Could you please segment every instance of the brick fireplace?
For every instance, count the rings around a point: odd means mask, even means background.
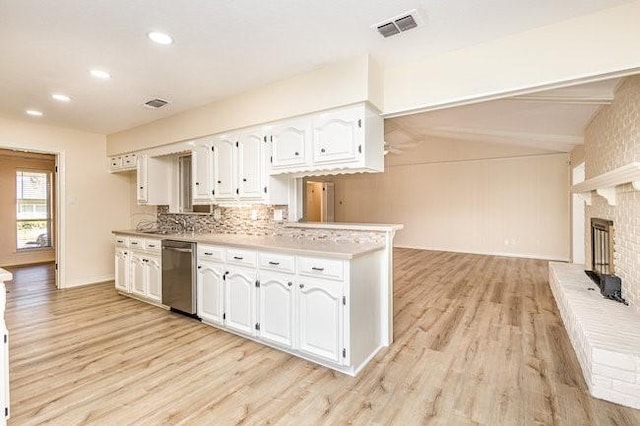
[[[573,188],[574,193],[580,194],[586,202],[585,233],[585,265],[551,263],[549,281],[566,329],[582,369],[585,380],[592,396],[640,409],[640,75],[625,79],[618,87],[612,104],[603,107],[594,117],[585,130],[584,157],[579,159],[578,150],[572,154],[572,162],[577,165],[580,160],[585,162],[586,180]],[[583,273],[585,269],[593,270],[599,279],[602,275],[619,277],[622,283],[620,295],[629,302],[629,306],[604,298],[598,286]]]

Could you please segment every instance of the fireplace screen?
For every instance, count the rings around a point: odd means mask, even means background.
[[[613,222],[608,220],[593,218],[591,220],[591,237],[592,271],[599,274],[614,275],[615,273],[614,269],[613,234]]]

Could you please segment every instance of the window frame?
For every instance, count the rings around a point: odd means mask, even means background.
[[[16,252],[20,252],[46,250],[51,250],[55,248],[54,233],[54,185],[55,173],[51,170],[38,168],[18,167],[15,170],[15,184],[14,188],[15,202],[15,237],[16,235],[15,246]],[[47,179],[46,218],[42,219],[18,219],[18,204],[20,199],[17,192],[18,178],[20,173],[37,173],[46,175]],[[48,244],[44,246],[23,247],[19,247],[18,226],[20,223],[31,222],[41,222],[46,220],[46,226],[48,238]],[[34,208],[34,214],[36,211],[35,206],[37,205],[33,204]]]

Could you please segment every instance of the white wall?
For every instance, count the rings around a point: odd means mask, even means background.
[[[17,148],[42,152],[59,153],[64,160],[64,168],[59,171],[59,175],[64,179],[61,183],[63,188],[61,196],[65,201],[61,208],[65,217],[64,242],[64,251],[58,255],[64,259],[63,279],[66,287],[81,285],[112,279],[114,274],[113,247],[111,230],[121,228],[128,228],[130,207],[129,200],[129,176],[114,175],[107,173],[106,136],[85,132],[36,124],[32,122],[0,117],[0,147]]]
[[[377,65],[365,54],[348,60],[334,64],[272,84],[268,85],[163,119],[131,129],[108,135],[108,146],[107,150],[110,155],[153,147],[269,122],[344,105],[367,101],[382,110],[382,77]]]
[[[567,154],[547,154],[512,146],[441,140],[434,140],[419,147],[418,152],[408,151],[390,165],[384,174],[368,174],[336,177],[336,220],[345,222],[402,223],[406,227],[396,235],[395,245],[403,247],[563,260],[568,260],[570,252],[569,225],[569,167]],[[463,153],[457,151],[460,145],[469,145],[469,152],[487,151],[493,158],[474,159],[460,159]],[[434,152],[435,160],[427,161],[428,152]],[[420,160],[412,163],[411,158]]]
[[[634,40],[640,39],[640,0],[617,7],[538,28],[467,48],[432,56],[415,62],[384,69],[384,113],[388,115],[458,103],[465,100],[484,98],[503,97],[505,93],[514,93],[552,86],[569,81],[580,81],[589,77],[621,72],[636,73],[640,68],[640,55]]]

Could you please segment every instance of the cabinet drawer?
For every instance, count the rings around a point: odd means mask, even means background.
[[[129,247],[132,249],[143,250],[145,247],[145,243],[143,238],[131,237],[129,239]]]
[[[261,269],[293,273],[295,272],[295,257],[290,255],[286,255],[269,253],[259,253],[259,268]]]
[[[298,273],[302,275],[320,277],[331,279],[342,280],[344,277],[344,262],[340,260],[334,260],[330,259],[306,257],[298,256],[297,259]]]
[[[232,249],[228,248],[226,251],[226,259],[227,263],[232,264],[246,266],[251,266],[255,267],[257,262],[256,261],[257,256],[256,252],[247,250],[237,249]]]
[[[149,251],[152,252],[160,252],[161,250],[161,240],[153,239],[146,239],[144,242],[144,248]]]
[[[130,238],[119,235],[116,235],[115,238],[115,246],[118,247],[129,247],[129,239]]]
[[[223,262],[225,261],[225,249],[221,247],[203,245],[199,244],[197,246],[197,254],[198,260],[203,260]]]

